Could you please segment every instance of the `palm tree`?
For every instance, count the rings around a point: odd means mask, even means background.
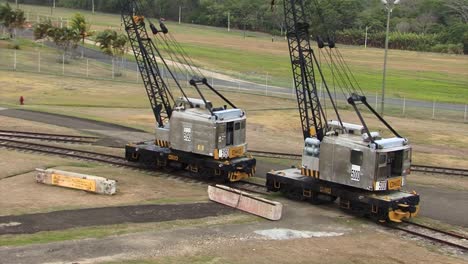
[[[89,36],[91,36],[95,33],[92,31],[90,31],[91,25],[82,14],[78,13],[76,13],[71,20],[70,23],[71,28],[79,32],[80,37],[81,35],[82,42],[84,45],[85,38]]]
[[[112,56],[114,55],[113,48],[113,43],[117,36],[117,32],[112,30],[106,30],[97,34],[96,39],[96,41],[99,45],[101,49],[104,53]]]
[[[25,16],[23,11],[18,9],[14,10],[11,7],[7,2],[6,5],[4,5],[0,6],[0,20],[4,26],[8,29],[10,35],[10,39],[14,37],[13,31],[17,28],[21,28],[23,27],[26,20]]]
[[[119,34],[113,30],[106,30],[96,35],[96,41],[99,45],[102,51],[106,54],[113,56],[113,62],[116,56],[121,57],[123,65],[123,55],[125,54],[126,46],[128,39],[125,34]],[[117,75],[121,75],[120,70],[121,66],[116,68]],[[116,64],[119,65],[119,63]]]
[[[76,31],[71,28],[64,27],[62,28],[57,27],[53,27],[49,29],[48,28],[47,34],[50,39],[60,48],[63,50],[63,55],[68,57],[68,51],[73,48],[76,48],[77,45],[80,40],[80,36],[77,31]]]
[[[47,20],[42,22],[35,25],[34,30],[34,38],[37,40],[45,39],[48,35],[49,30],[53,27],[52,23],[50,19]]]

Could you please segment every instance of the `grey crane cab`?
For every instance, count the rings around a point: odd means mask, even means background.
[[[411,148],[406,139],[394,137],[392,138],[381,138],[379,134],[375,132],[371,133],[375,143],[370,142],[368,136],[364,131],[364,127],[359,125],[343,123],[343,130],[335,120],[328,123],[330,130],[321,142],[315,138],[306,138],[301,168],[304,175],[309,175],[316,178],[357,188],[373,191],[378,191],[397,190],[404,186],[406,182],[406,176],[410,173],[411,155]]]
[[[169,123],[164,128],[156,128],[156,141],[163,145],[169,146],[174,149],[212,157],[217,160],[222,160],[244,156],[247,148],[246,139],[246,114],[240,109],[213,108],[211,102],[207,101],[206,104],[200,99],[186,98],[180,98],[176,103]],[[212,109],[212,115],[207,109]]]

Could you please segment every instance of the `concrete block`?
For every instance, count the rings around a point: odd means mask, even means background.
[[[82,190],[95,193],[102,194],[112,195],[116,193],[116,182],[117,181],[101,177],[76,173],[50,169],[45,170],[41,169],[36,169],[36,181],[43,184],[52,185],[69,188]]]

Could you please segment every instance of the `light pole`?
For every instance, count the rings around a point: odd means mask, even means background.
[[[228,32],[230,32],[230,11],[228,11]]]
[[[365,49],[367,49],[368,37],[368,31],[371,27],[372,29],[372,26],[366,26],[365,37]]]
[[[384,4],[387,11],[387,26],[386,30],[385,51],[384,59],[383,80],[382,88],[381,105],[381,114],[383,117],[384,113],[385,94],[386,76],[387,59],[388,53],[389,31],[389,26],[391,14],[395,6],[395,5],[399,4],[400,0],[382,0],[380,1]]]

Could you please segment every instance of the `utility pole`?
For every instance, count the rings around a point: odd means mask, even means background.
[[[393,10],[393,8],[401,1],[399,0],[381,0],[383,4],[384,4],[387,11],[387,25],[386,30],[385,51],[384,59],[383,80],[382,88],[381,107],[381,115],[383,118],[384,114],[385,95],[386,77],[387,60],[388,54],[389,31],[390,24],[389,26],[391,14]]]
[[[95,11],[95,4],[94,0],[92,0],[92,12],[94,15]]]
[[[365,37],[365,47],[367,50],[368,36],[368,30],[372,27],[366,26]]]
[[[179,18],[178,23],[181,24],[181,17],[182,13],[181,15],[182,11],[182,8],[179,4]]]
[[[230,32],[230,11],[228,11],[228,32]]]
[[[16,0],[16,9],[19,9],[18,0]]]

